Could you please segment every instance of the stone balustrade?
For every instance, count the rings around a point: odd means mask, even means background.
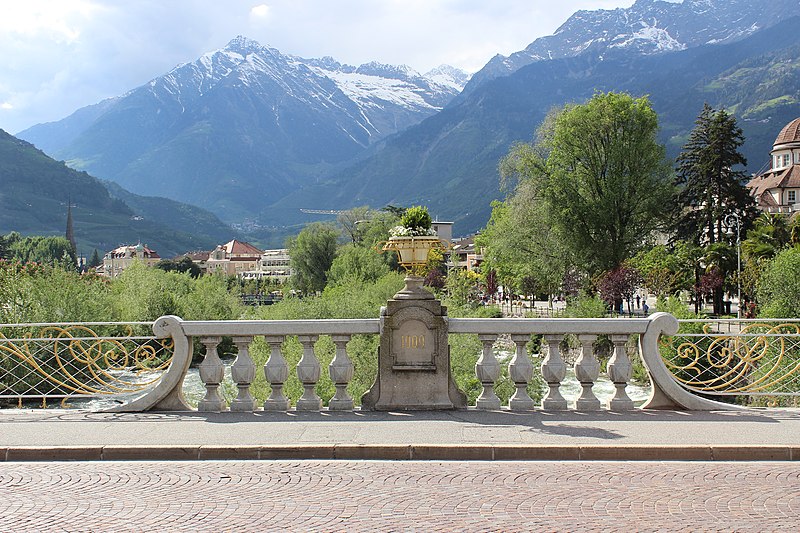
[[[580,345],[580,352],[573,369],[582,391],[574,406],[577,411],[613,410],[620,411],[633,409],[634,405],[625,390],[631,378],[631,364],[625,347],[630,337],[637,336],[640,353],[653,385],[651,396],[642,408],[671,408],[701,410],[735,408],[729,405],[707,400],[690,393],[678,385],[661,358],[658,345],[659,335],[675,335],[679,324],[671,314],[657,313],[647,318],[581,319],[502,319],[454,318],[446,319],[448,334],[476,334],[482,345],[482,351],[474,369],[483,388],[473,408],[492,410],[506,408],[514,411],[547,410],[564,410],[571,407],[559,391],[568,369],[558,347],[566,335],[575,335]],[[321,411],[324,403],[315,390],[323,370],[313,348],[320,336],[329,336],[335,347],[335,356],[327,369],[337,392],[327,402],[327,410],[353,410],[355,402],[346,391],[355,370],[346,349],[352,335],[381,334],[384,319],[244,321],[186,321],[174,316],[165,316],[154,322],[154,332],[158,338],[173,338],[174,352],[172,363],[159,384],[142,397],[113,409],[117,411],[190,410],[183,396],[182,385],[192,359],[193,338],[204,344],[206,354],[198,369],[206,394],[197,407],[199,411],[229,411],[249,412],[262,409],[266,411]],[[613,353],[607,365],[607,375],[615,387],[615,395],[604,406],[591,389],[600,375],[600,366],[592,347],[601,334],[613,343]],[[511,339],[515,352],[508,365],[508,372],[516,390],[504,406],[494,390],[503,370],[492,348],[500,336]],[[216,351],[223,337],[231,337],[238,353],[231,367],[231,377],[237,389],[235,398],[228,405],[220,393],[225,368]],[[290,369],[280,348],[289,336],[296,337],[302,347],[302,356],[296,368]],[[269,347],[270,355],[263,368],[257,369],[249,352],[255,337],[262,337]],[[271,388],[270,396],[259,406],[250,390],[257,372],[263,372]],[[535,368],[525,348],[532,335],[542,335],[544,357],[539,368]],[[304,389],[302,395],[292,407],[283,387],[293,369]],[[526,390],[537,370],[548,386],[540,405],[533,401]]]

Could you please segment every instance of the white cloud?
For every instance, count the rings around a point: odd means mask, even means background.
[[[270,14],[270,9],[268,5],[264,4],[259,5],[255,6],[250,10],[250,14],[255,17],[260,18],[265,18]]]
[[[6,110],[10,110],[14,108],[14,106],[9,102],[2,102],[4,103],[0,104],[0,109]]]

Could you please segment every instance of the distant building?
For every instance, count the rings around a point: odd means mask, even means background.
[[[460,268],[472,271],[477,271],[483,261],[483,249],[476,249],[474,241],[475,235],[454,241],[450,250],[449,257],[447,264],[448,268]]]
[[[98,274],[108,277],[115,277],[129,267],[136,261],[140,261],[149,266],[153,266],[162,259],[155,251],[140,243],[136,245],[129,245],[121,246],[105,254],[103,260],[103,265],[98,268]]]
[[[272,279],[282,283],[288,280],[292,273],[290,265],[290,257],[287,249],[274,249],[270,250],[265,250],[262,255],[260,260],[259,267],[257,270],[244,273],[243,277],[246,279]]]
[[[234,239],[225,244],[217,246],[213,251],[211,251],[206,262],[206,272],[210,273],[217,272],[221,272],[229,276],[238,276],[243,277],[244,273],[258,270],[263,251],[246,242]]]
[[[800,117],[785,125],[775,140],[771,154],[771,167],[768,171],[753,177],[747,185],[756,202],[758,208],[765,212],[792,214],[800,211]]]
[[[431,225],[432,229],[435,231],[437,236],[448,245],[452,242],[452,232],[453,222],[447,222],[435,220]]]

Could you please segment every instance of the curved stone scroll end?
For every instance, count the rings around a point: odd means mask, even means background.
[[[158,384],[144,395],[132,401],[108,410],[112,412],[141,412],[153,410],[164,411],[187,411],[192,410],[183,397],[182,388],[183,381],[192,359],[192,344],[191,339],[184,335],[181,325],[182,319],[176,316],[170,315],[158,318],[153,325],[153,333],[158,339],[173,338],[174,352],[172,361]]]
[[[180,317],[173,315],[168,315],[158,318],[153,324],[153,331],[155,336],[160,339],[174,337],[173,333],[182,333],[181,326],[182,319]]]
[[[651,325],[648,328],[648,334],[652,328],[660,334],[669,335],[675,335],[679,329],[679,322],[672,314],[664,312],[657,312],[650,316]]]
[[[640,348],[642,359],[650,378],[652,386],[652,391],[648,401],[640,408],[647,409],[690,410],[695,411],[724,410],[740,410],[742,407],[711,400],[695,395],[680,386],[662,359],[658,344],[659,335],[675,335],[679,328],[679,322],[674,316],[668,313],[660,312],[650,316],[651,321],[645,333],[640,339]]]

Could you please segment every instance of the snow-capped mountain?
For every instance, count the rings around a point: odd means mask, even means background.
[[[609,55],[631,54],[648,55],[680,50],[708,44],[721,44],[741,39],[800,12],[799,0],[772,0],[768,2],[756,2],[749,0],[638,0],[629,8],[619,8],[611,10],[577,11],[552,35],[538,38],[523,50],[506,57],[498,54],[480,71],[474,75],[465,92],[490,79],[507,75],[529,64],[539,61],[592,54],[599,58]]]
[[[341,64],[332,58],[303,59],[239,36],[222,48],[183,65],[119,97],[79,110],[62,121],[36,126],[18,134],[55,157],[99,177],[115,181],[135,193],[163,196],[215,209],[227,220],[239,219],[312,180],[335,165],[353,157],[377,141],[417,123],[442,109],[462,88],[467,78],[464,73],[446,65],[422,76],[409,67],[369,63],[357,67]]]
[[[464,72],[445,65],[428,75],[422,75],[405,65],[398,66],[371,62],[358,67],[342,64],[330,57],[307,60],[296,56],[283,54],[279,51],[239,35],[224,48],[204,55],[196,61],[178,67],[168,74],[149,82],[154,94],[163,91],[181,98],[187,104],[222,83],[247,86],[257,91],[265,89],[265,81],[276,84],[287,94],[311,107],[322,106],[344,114],[366,133],[367,138],[353,133],[360,143],[370,143],[406,127],[439,110],[462,90],[468,78]],[[348,130],[354,126],[345,122],[340,125]]]

